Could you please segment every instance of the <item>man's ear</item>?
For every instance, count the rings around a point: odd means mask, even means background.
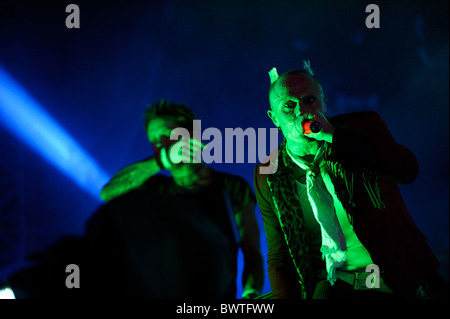
[[[277,118],[274,112],[270,109],[267,112],[267,114],[272,121],[276,127],[279,127],[279,123]]]

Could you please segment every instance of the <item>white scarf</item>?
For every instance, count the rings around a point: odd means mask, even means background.
[[[324,147],[322,145],[316,154],[313,163],[307,163],[298,156],[294,154],[286,147],[288,154],[297,165],[306,171],[307,194],[315,217],[321,227],[322,243],[321,249],[322,257],[326,261],[327,279],[332,286],[336,280],[336,269],[342,266],[346,259],[346,241],[336,214],[333,199],[324,182],[324,178],[329,178],[324,157]]]

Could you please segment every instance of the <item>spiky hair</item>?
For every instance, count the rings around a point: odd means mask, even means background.
[[[303,63],[304,70],[309,74],[314,77],[315,77],[314,73],[311,68],[311,64],[309,60],[304,60]]]
[[[178,104],[168,100],[160,100],[147,106],[147,108],[144,114],[143,119],[145,131],[147,131],[148,125],[151,120],[158,118],[169,118],[175,120],[180,126],[188,129],[192,127],[193,120],[196,118],[194,111],[186,105],[182,104]]]
[[[299,70],[300,72],[304,72],[310,75],[317,80],[313,71],[312,72],[311,64],[309,60],[303,60],[303,70]],[[268,73],[270,78],[271,85],[279,79],[279,77],[276,66],[275,68],[274,66]]]
[[[307,74],[313,78],[319,85],[322,90],[322,88],[321,83],[312,70],[310,61],[308,60],[303,60],[303,69],[292,70],[284,73],[279,76],[276,68],[274,67],[269,71],[269,75],[271,83],[269,90],[269,98],[275,84],[279,79],[291,74],[300,73]]]

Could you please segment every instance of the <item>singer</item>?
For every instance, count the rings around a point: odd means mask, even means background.
[[[260,166],[271,165],[261,163],[256,168],[254,178],[256,196],[263,218],[268,247],[268,269],[273,298],[305,298],[309,299],[364,298],[386,299],[401,298],[441,298],[448,293],[448,284],[437,273],[438,263],[433,253],[407,211],[396,183],[408,184],[415,180],[418,173],[418,164],[413,153],[395,141],[384,122],[377,113],[371,111],[339,115],[333,118],[326,117],[327,100],[319,80],[312,71],[308,60],[302,70],[289,71],[279,76],[275,67],[269,72],[271,83],[269,91],[270,110],[266,113],[284,136],[283,142],[275,153],[278,159],[273,174],[260,174]],[[367,282],[368,274],[366,269],[374,267],[380,270],[376,285]]]

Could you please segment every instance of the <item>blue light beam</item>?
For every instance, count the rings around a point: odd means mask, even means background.
[[[103,186],[109,179],[107,175],[96,163],[77,143],[28,93],[0,66],[0,120],[4,126],[33,149],[71,178],[81,187],[98,199],[100,191]]]

